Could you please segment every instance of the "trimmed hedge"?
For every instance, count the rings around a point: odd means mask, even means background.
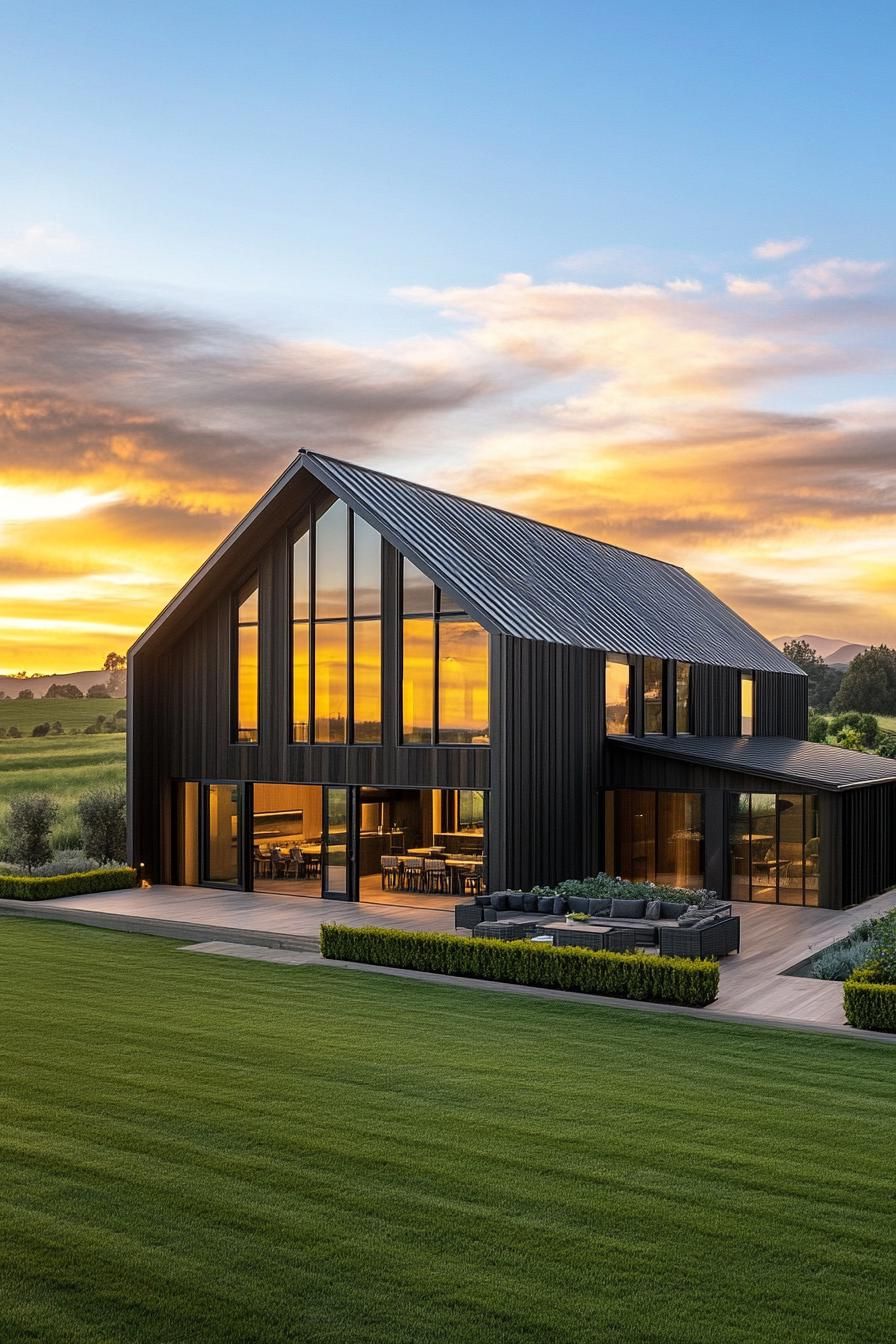
[[[10,876],[0,874],[0,899],[13,899],[25,901],[36,901],[134,887],[137,881],[135,869],[123,866],[48,877]]]
[[[858,1029],[896,1033],[896,984],[881,983],[879,966],[872,964],[857,969],[844,984],[844,1012],[849,1024]]]
[[[332,924],[320,927],[321,952],[326,958],[569,991],[703,1008],[718,996],[719,966],[713,961],[567,947],[556,948],[523,940],[507,941],[461,937],[445,933],[411,932],[371,927],[351,927]]]

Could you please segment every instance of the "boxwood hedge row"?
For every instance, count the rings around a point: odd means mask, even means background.
[[[133,887],[136,883],[136,871],[129,867],[117,867],[46,877],[12,876],[0,875],[0,899],[13,899],[25,901],[36,901]]]
[[[703,1008],[718,996],[719,965],[712,961],[566,947],[557,948],[521,940],[504,942],[490,939],[467,938],[445,933],[412,932],[372,927],[350,927],[333,924],[321,926],[321,951],[326,958],[584,993]]]
[[[880,969],[873,963],[855,970],[844,984],[844,1010],[847,1020],[853,1027],[868,1030],[896,1033],[896,984],[882,983],[880,977]]]

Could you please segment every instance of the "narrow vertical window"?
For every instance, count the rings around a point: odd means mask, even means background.
[[[691,699],[691,664],[686,662],[677,662],[676,667],[675,700],[675,731],[677,735],[688,735],[691,731],[690,703]]]
[[[323,743],[345,743],[348,739],[348,514],[345,502],[336,499],[318,514],[315,525],[314,594],[314,740]]]
[[[605,665],[605,726],[607,735],[622,735],[628,733],[630,724],[631,672],[628,656],[623,654],[607,653]]]
[[[381,668],[382,624],[382,541],[379,533],[356,515],[352,515],[352,676],[353,742],[361,744],[382,741],[382,672]]]
[[[309,575],[310,538],[306,523],[304,532],[294,538],[292,553],[292,742],[305,743],[309,741],[310,699],[310,642],[309,619],[310,612]]]
[[[488,678],[489,641],[487,632],[477,623],[460,616],[447,617],[440,613],[437,628],[438,650],[438,742],[443,743],[483,744],[489,742],[489,701]]]
[[[241,743],[258,743],[259,697],[258,666],[259,630],[258,579],[256,574],[239,591],[236,597],[235,624],[235,739]]]
[[[409,561],[405,558],[402,562],[402,687],[403,721],[402,740],[407,744],[432,743],[434,726],[434,662],[435,652],[434,585]]]
[[[643,661],[643,696],[644,734],[663,734],[665,727],[664,696],[664,663],[662,659],[646,656]]]
[[[741,672],[740,677],[740,735],[747,736],[753,735],[754,729],[754,680],[752,672]]]

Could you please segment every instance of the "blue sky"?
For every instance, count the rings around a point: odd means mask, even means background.
[[[62,5],[37,2],[5,9],[0,62],[0,671],[87,667],[135,637],[302,445],[380,466],[683,564],[770,636],[808,633],[896,644],[896,107],[896,4],[421,3]]]
[[[37,220],[55,222],[81,240],[78,253],[56,257],[58,270],[125,287],[156,287],[275,323],[284,330],[367,337],[408,319],[385,298],[395,285],[485,284],[506,270],[550,276],[565,256],[597,252],[590,274],[605,282],[653,277],[670,268],[701,272],[737,267],[758,238],[806,234],[827,255],[878,255],[892,246],[896,182],[893,159],[896,6],[824,4],[277,4],[116,6],[76,3],[20,5],[6,12],[1,58],[3,234],[14,235]]]

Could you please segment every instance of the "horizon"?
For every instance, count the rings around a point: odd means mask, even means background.
[[[896,498],[896,284],[890,59],[896,12],[861,2],[846,24],[835,6],[817,7],[811,25],[766,3],[743,15],[696,2],[674,12],[652,3],[627,13],[564,0],[547,15],[533,5],[383,7],[343,4],[325,14],[305,5],[126,13],[109,25],[103,7],[79,0],[61,15],[39,8],[12,17],[0,63],[0,105],[23,131],[3,146],[5,201],[0,238],[0,667],[83,670],[131,644],[304,445],[681,565],[772,641],[789,629],[846,631],[843,643],[896,644],[896,561],[891,558]]]

